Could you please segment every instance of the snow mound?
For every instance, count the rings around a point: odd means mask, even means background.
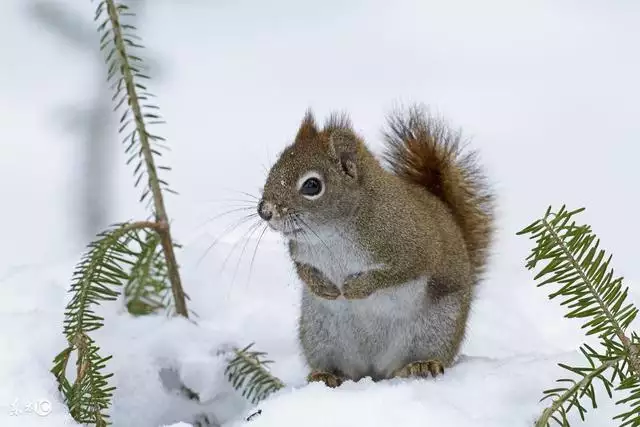
[[[370,427],[444,425],[455,427],[480,426],[511,427],[530,426],[542,409],[542,390],[552,387],[556,378],[564,375],[557,362],[581,363],[577,348],[582,339],[576,323],[563,320],[555,304],[547,302],[545,293],[528,284],[527,273],[508,269],[479,288],[461,358],[443,376],[433,379],[347,382],[337,389],[305,383],[306,369],[295,338],[300,287],[279,241],[264,240],[253,263],[246,259],[220,267],[232,244],[223,244],[207,252],[205,261],[199,262],[210,238],[205,237],[181,250],[183,280],[190,298],[189,307],[197,313],[196,324],[180,318],[168,319],[163,316],[131,317],[118,302],[99,307],[107,322],[94,336],[101,348],[101,354],[114,356],[106,368],[113,373],[112,384],[117,387],[110,412],[115,427],[185,427],[207,418],[212,425],[238,427],[242,425],[283,427],[294,426],[366,426]],[[0,329],[7,351],[0,352],[0,426],[73,426],[50,371],[52,358],[65,346],[62,332],[63,309],[69,297],[66,291],[74,260],[49,268],[27,269],[4,278],[0,291]],[[251,342],[275,361],[271,371],[288,385],[253,408],[226,380],[224,372],[232,347],[242,347]],[[617,410],[602,394],[599,411],[589,414],[585,427],[609,425]],[[181,383],[200,395],[201,403],[190,400],[180,391]]]
[[[316,383],[299,388],[282,391],[260,404],[260,414],[248,421],[235,423],[231,426],[272,427],[304,426],[309,427],[350,427],[357,426],[380,427],[398,426],[407,427],[442,426],[469,427],[476,426],[507,427],[532,426],[544,407],[538,404],[541,391],[553,383],[557,374],[555,362],[571,360],[573,353],[555,357],[517,357],[502,359],[476,358],[464,358],[441,377],[427,380],[393,380],[375,383],[370,380],[362,380],[357,383],[348,382],[339,388],[333,390]],[[606,407],[590,415],[587,423],[581,425],[594,427],[608,425],[615,411]]]

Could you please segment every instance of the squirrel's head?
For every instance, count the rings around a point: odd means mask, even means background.
[[[312,114],[309,110],[304,118],[293,143],[282,152],[270,171],[263,189],[263,194],[257,208],[259,216],[268,223],[271,228],[282,233],[287,239],[306,234],[313,236],[320,227],[338,227],[342,220],[348,220],[358,203],[362,192],[360,166],[367,152],[361,140],[352,129],[349,119],[343,115],[332,115],[323,128],[319,130]]]

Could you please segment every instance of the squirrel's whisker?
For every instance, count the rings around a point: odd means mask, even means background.
[[[261,223],[257,222],[254,227],[251,228],[251,232],[247,235],[245,234],[246,237],[244,237],[245,242],[238,257],[238,260],[235,267],[234,272],[232,279],[232,283],[234,283],[242,258],[249,243],[255,232],[260,229]]]
[[[241,191],[237,191],[238,194],[244,195],[256,201],[256,203],[259,199],[259,197],[253,194],[247,192]]]
[[[308,230],[304,229],[303,228],[302,236],[308,246],[307,247],[308,249],[311,253],[314,258],[318,255],[317,252],[317,248],[312,243],[309,237]]]
[[[344,264],[333,255],[333,251],[331,249],[315,230],[304,220],[298,214],[295,218],[299,221],[310,231],[311,231],[324,247],[326,248],[329,255],[334,261],[336,264],[341,265],[344,267]]]
[[[255,209],[254,207],[250,207],[246,206],[248,207],[240,207],[234,208],[218,214],[214,216],[207,219],[196,226],[196,229],[200,228],[206,225],[211,222],[216,220],[222,217],[238,212],[243,212],[251,211]],[[256,214],[251,214],[254,215],[258,215]]]
[[[223,190],[225,190],[233,193],[240,194],[246,196],[247,196],[252,199],[258,200],[260,198],[255,195],[244,191],[228,188],[228,187]]]
[[[257,213],[252,213],[241,218],[235,222],[225,228],[221,234],[213,240],[213,241],[208,247],[203,254],[198,260],[196,265],[200,264],[207,254],[214,246],[220,242],[220,240],[238,227],[249,221],[253,219],[257,216]]]
[[[246,237],[251,234],[259,227],[260,223],[261,222],[257,221],[251,225],[242,235],[239,239],[235,241],[226,257],[225,258],[220,268],[219,273],[220,275],[224,270],[225,266],[228,261],[237,247],[244,241],[246,241]],[[233,276],[231,284],[236,279]]]
[[[256,243],[250,263],[249,270],[249,272],[247,280],[247,288],[248,286],[251,278],[253,266],[258,250],[261,240],[265,233],[268,229],[268,227],[265,223],[262,230],[260,233]]]
[[[247,205],[245,206],[253,206],[257,205],[257,199],[232,198],[227,198],[223,199],[213,199],[205,200],[201,203],[210,204],[216,204],[220,203],[221,204],[222,202],[243,203]]]
[[[258,220],[251,224],[247,230],[243,234],[232,246],[227,255],[223,261],[218,271],[218,274],[223,274],[226,264],[231,257],[236,248],[241,242],[245,241],[245,245],[243,247],[238,259],[234,273],[231,280],[230,285],[227,290],[227,297],[229,297],[229,293],[232,292],[232,288],[235,281],[238,266],[242,258],[246,244],[249,240],[249,238],[253,233],[260,225],[261,221]]]

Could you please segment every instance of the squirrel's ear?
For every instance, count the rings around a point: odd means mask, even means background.
[[[357,166],[356,162],[357,148],[357,142],[351,135],[345,135],[338,131],[337,132],[333,132],[329,138],[328,149],[329,147],[329,155],[340,164],[342,171],[348,176],[355,179],[357,178]]]
[[[296,143],[300,141],[309,140],[314,138],[318,135],[318,131],[312,111],[309,108],[306,112],[300,127],[297,133],[295,140]]]

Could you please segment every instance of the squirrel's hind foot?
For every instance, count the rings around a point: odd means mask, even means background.
[[[326,386],[331,388],[335,388],[341,385],[343,381],[343,379],[336,375],[328,372],[322,371],[312,371],[307,377],[307,382],[323,382]]]
[[[425,361],[418,361],[412,362],[397,370],[393,373],[393,377],[406,378],[415,377],[419,377],[423,378],[431,376],[435,377],[440,374],[444,374],[444,367],[441,362],[434,360],[427,360]]]

